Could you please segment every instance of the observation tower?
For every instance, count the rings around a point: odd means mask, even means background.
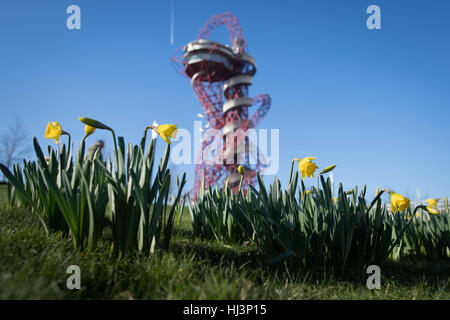
[[[194,91],[202,106],[204,113],[199,115],[207,121],[206,126],[200,129],[205,132],[197,158],[195,171],[194,192],[195,197],[205,181],[205,188],[222,183],[228,178],[228,183],[235,194],[238,190],[241,177],[237,171],[239,164],[244,167],[243,189],[256,181],[256,173],[264,167],[256,146],[249,140],[248,130],[256,127],[269,110],[271,101],[269,96],[265,94],[249,97],[249,88],[252,84],[256,69],[256,60],[246,52],[247,44],[237,18],[229,12],[223,14],[212,16],[200,30],[196,40],[189,43],[173,55],[172,60],[178,71],[189,78]],[[230,38],[230,44],[226,45],[208,39],[212,32],[221,25],[226,25]],[[249,110],[257,108],[255,112],[249,117]],[[221,139],[217,139],[217,132],[220,132]]]

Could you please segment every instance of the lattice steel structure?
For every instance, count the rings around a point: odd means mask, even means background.
[[[237,171],[238,166],[242,165],[245,170],[243,185],[244,190],[256,180],[256,172],[262,169],[262,160],[258,154],[257,149],[247,137],[248,129],[256,127],[269,110],[271,101],[268,95],[262,93],[250,99],[248,92],[256,71],[256,62],[250,55],[245,52],[247,45],[237,18],[229,12],[211,17],[201,29],[196,39],[177,51],[171,58],[179,72],[190,78],[193,89],[204,110],[204,117],[208,123],[206,127],[216,130],[209,130],[202,140],[202,146],[197,157],[194,186],[194,196],[202,186],[202,182],[205,181],[205,187],[214,186],[228,178],[228,182],[234,193],[238,191],[240,180],[240,176]],[[230,36],[230,46],[209,40],[211,33],[222,24],[226,26]],[[254,105],[259,105],[257,111],[249,118],[249,108]],[[219,130],[221,138],[217,139],[217,131]]]

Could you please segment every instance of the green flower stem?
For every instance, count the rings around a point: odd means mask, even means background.
[[[289,183],[290,184],[292,180],[293,168],[295,160],[292,160],[290,172]]]
[[[148,129],[151,127],[146,127],[144,131],[143,137],[142,141],[141,146],[144,152],[146,140]]]
[[[238,193],[241,193],[242,192],[242,188],[244,176],[242,174],[241,177],[239,187]]]
[[[417,205],[414,210],[411,217],[400,232],[400,233],[396,240],[392,245],[385,257],[385,259],[387,258],[394,248],[399,242],[402,238],[404,233],[409,225],[410,225],[414,218],[416,213],[419,208],[423,208],[425,206]]]
[[[114,145],[115,154],[115,158],[116,166],[118,165],[118,160],[119,160],[118,156],[118,152],[115,133],[112,129],[108,130],[112,133]]]
[[[67,135],[68,137],[68,147],[70,150],[71,140],[71,136],[68,132],[64,131],[63,130],[61,134],[63,135]]]
[[[110,130],[112,134],[113,138],[115,152],[117,155],[117,146],[115,132],[112,130]]]
[[[68,150],[70,150],[71,146],[71,136],[72,135],[68,134]]]

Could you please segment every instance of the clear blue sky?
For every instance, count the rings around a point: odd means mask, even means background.
[[[170,45],[170,0],[151,1],[85,0],[1,0],[0,5],[0,96],[1,122],[3,131],[17,114],[27,127],[31,136],[38,136],[41,145],[54,144],[43,137],[47,121],[58,121],[78,142],[83,136],[83,125],[76,119],[81,116],[89,116],[108,124],[129,141],[138,142],[145,126],[156,120],[160,123],[175,123],[192,131],[196,114],[202,111],[188,80],[173,69],[170,58],[174,50],[195,39],[200,28],[210,16],[229,11],[238,17],[248,43],[249,52],[257,61],[258,69],[249,94],[268,93],[272,99],[272,107],[258,128],[280,128],[280,169],[278,176],[285,186],[288,178],[291,158],[314,156],[320,168],[336,163],[335,181],[344,183],[345,189],[366,184],[372,194],[377,186],[389,188],[415,199],[418,188],[423,198],[450,195],[450,128],[450,51],[448,15],[450,11],[450,1],[367,1],[357,0],[335,1],[241,1],[175,0],[175,43]],[[81,7],[82,29],[70,31],[66,27],[66,7],[74,3]],[[381,7],[381,30],[367,30],[365,10],[371,3]],[[105,132],[97,131],[88,142],[103,138],[111,151],[111,141]],[[176,168],[179,173],[187,170],[190,188],[193,182],[193,165]],[[224,29],[218,32],[211,37],[223,41]],[[159,140],[159,150],[164,146],[163,140]]]

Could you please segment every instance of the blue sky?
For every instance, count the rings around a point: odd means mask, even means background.
[[[83,125],[76,119],[81,116],[88,116],[104,122],[129,141],[138,143],[144,128],[156,120],[160,123],[173,123],[192,131],[196,114],[202,111],[188,80],[176,72],[169,61],[176,49],[195,39],[199,30],[210,16],[229,11],[239,18],[248,46],[248,51],[257,61],[258,68],[249,94],[268,93],[272,99],[272,107],[258,128],[280,128],[280,170],[278,176],[285,186],[288,178],[291,158],[314,156],[320,169],[335,163],[334,179],[347,189],[366,184],[370,193],[378,186],[390,188],[414,199],[419,188],[422,198],[449,195],[450,131],[448,125],[450,117],[450,52],[448,16],[450,1],[365,1],[359,0],[337,1],[238,1],[174,0],[174,44],[170,45],[170,1],[66,0],[1,0],[0,5],[0,106],[3,131],[17,115],[28,129],[30,137],[37,136],[42,146],[54,143],[44,138],[44,130],[48,121],[58,121],[78,142],[83,136]],[[71,3],[81,7],[82,30],[67,30],[66,25],[66,9]],[[381,7],[381,30],[368,30],[366,26],[366,9],[371,3]],[[111,151],[112,143],[107,133],[98,131],[87,141],[91,143],[102,137]],[[186,170],[189,179],[188,186],[193,184],[193,165],[183,165],[176,169],[179,174]],[[226,30],[223,26],[210,38],[227,42]],[[161,139],[158,147],[161,154],[164,144]]]

